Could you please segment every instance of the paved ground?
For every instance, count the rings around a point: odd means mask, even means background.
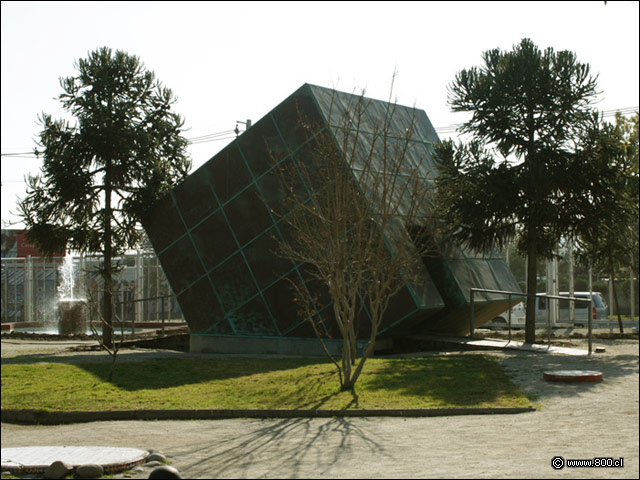
[[[383,418],[255,420],[104,422],[46,427],[2,424],[2,448],[35,445],[102,445],[160,450],[186,478],[417,478],[639,478],[638,340],[594,340],[594,346],[604,346],[607,352],[589,357],[512,351],[493,353],[524,390],[537,396],[540,411],[515,415],[463,416],[420,418]],[[21,356],[27,361],[42,361],[56,357],[60,361],[71,361],[67,354],[54,352],[62,347],[49,346],[47,355],[41,356],[42,345],[8,344],[2,340],[2,357]],[[598,370],[604,373],[604,381],[597,383],[562,384],[543,380],[543,371],[560,369]],[[551,461],[557,455],[566,459],[623,458],[623,468],[552,468]],[[141,467],[127,474],[131,478],[146,478],[150,469]],[[129,352],[129,360],[146,357],[151,353]],[[586,340],[570,340],[573,346],[586,349]],[[168,352],[155,352],[150,355],[181,355]],[[76,354],[78,362],[89,353]]]

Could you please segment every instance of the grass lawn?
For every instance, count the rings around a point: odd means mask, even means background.
[[[107,382],[109,365],[105,363],[70,364],[52,363],[24,364],[3,364],[1,371],[1,400],[3,409],[27,408],[54,411],[140,409],[251,409],[444,408],[479,407],[521,407],[533,405],[531,401],[520,391],[492,358],[478,355],[390,359],[378,358],[368,360],[354,392],[341,392],[335,366],[324,359],[293,358],[273,359],[235,358],[231,359],[157,359],[141,362],[117,363],[113,382]]]

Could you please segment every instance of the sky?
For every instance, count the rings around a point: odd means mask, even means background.
[[[639,109],[639,2],[602,2],[272,2],[29,2],[1,1],[1,125],[2,227],[21,228],[15,203],[26,194],[25,175],[39,172],[41,162],[32,155],[12,155],[33,152],[41,128],[37,117],[44,112],[59,118],[70,118],[59,106],[60,78],[77,75],[73,64],[95,49],[105,46],[137,56],[178,99],[172,109],[185,119],[185,137],[191,139],[221,133],[188,146],[194,171],[234,139],[236,122],[256,122],[306,82],[358,94],[364,89],[368,97],[389,100],[391,80],[396,71],[392,100],[425,110],[441,138],[457,138],[453,126],[466,120],[465,113],[452,113],[447,103],[447,88],[459,70],[481,65],[482,52],[495,48],[509,50],[527,36],[539,47],[573,51],[580,62],[588,63],[598,78],[599,95],[595,107],[603,111]]]

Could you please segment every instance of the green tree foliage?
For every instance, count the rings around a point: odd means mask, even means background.
[[[600,122],[598,118],[594,118],[593,127],[586,133],[584,142],[585,147],[581,154],[580,163],[591,165],[582,178],[573,180],[590,185],[588,194],[575,199],[573,203],[576,210],[575,214],[582,217],[577,227],[576,232],[579,243],[581,259],[591,264],[596,270],[607,274],[613,283],[613,302],[618,314],[619,328],[622,333],[623,329],[615,286],[616,273],[623,266],[633,269],[638,250],[638,180],[638,113],[632,119],[628,119],[618,114],[615,124]],[[585,178],[588,174],[595,175],[593,179]]]
[[[576,222],[574,211],[566,208],[568,203],[579,195],[582,185],[572,181],[575,168],[582,168],[574,159],[578,149],[576,143],[590,117],[590,105],[596,94],[596,79],[590,73],[590,67],[577,61],[575,54],[567,51],[556,52],[551,48],[542,51],[528,39],[524,39],[510,51],[495,49],[484,52],[482,66],[459,71],[450,87],[449,103],[454,111],[469,112],[473,115],[460,129],[473,137],[468,145],[446,142],[436,147],[441,175],[439,179],[440,205],[454,237],[476,250],[485,250],[494,246],[503,247],[509,240],[516,238],[519,251],[527,255],[527,293],[536,293],[536,266],[539,258],[549,258],[557,242]],[[528,302],[525,336],[527,342],[535,342],[535,319],[534,302]]]
[[[40,119],[43,126],[36,154],[44,159],[41,174],[27,179],[29,187],[26,197],[19,206],[21,215],[27,227],[27,236],[47,256],[66,248],[82,252],[101,253],[104,257],[102,269],[104,288],[102,315],[109,328],[103,328],[105,345],[112,345],[112,288],[113,258],[136,245],[142,236],[137,224],[145,209],[187,174],[191,165],[186,153],[187,140],[180,134],[184,120],[170,110],[175,98],[170,90],[161,86],[152,72],[146,70],[137,57],[105,47],[89,53],[88,58],[77,61],[78,76],[60,79],[63,92],[59,97],[65,111],[75,117],[75,123],[53,119],[51,115],[43,114]]]

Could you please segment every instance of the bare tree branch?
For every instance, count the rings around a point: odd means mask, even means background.
[[[429,206],[432,174],[427,167],[427,155],[412,154],[419,141],[414,138],[417,114],[399,116],[396,104],[371,101],[363,96],[352,95],[346,106],[344,97],[338,102],[334,93],[326,127],[314,124],[298,111],[299,121],[307,130],[309,155],[297,157],[293,162],[282,162],[275,167],[286,200],[282,212],[276,212],[284,221],[290,234],[280,246],[280,254],[305,267],[308,275],[324,286],[331,297],[333,319],[343,341],[341,365],[329,353],[324,341],[327,326],[320,320],[313,294],[306,285],[290,280],[300,311],[311,323],[326,352],[339,371],[342,390],[353,389],[367,358],[373,354],[376,338],[391,298],[400,292],[412,278],[424,271],[422,259],[434,243],[430,240],[436,232]],[[357,340],[364,327],[368,333],[367,344],[357,359]],[[365,317],[368,323],[360,325]]]

